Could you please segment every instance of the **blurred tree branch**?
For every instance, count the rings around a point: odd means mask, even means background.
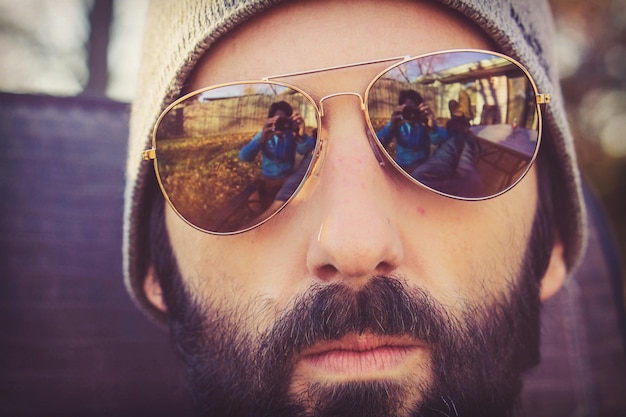
[[[89,17],[90,27],[90,33],[87,44],[88,60],[88,80],[85,86],[84,93],[90,94],[105,95],[108,82],[108,64],[107,55],[110,31],[113,15],[113,0],[95,0]]]

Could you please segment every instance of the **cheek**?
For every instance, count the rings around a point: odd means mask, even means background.
[[[216,236],[197,231],[189,226],[167,206],[166,213],[166,224],[172,246],[183,280],[188,288],[204,303],[215,302],[229,304],[244,303],[261,303],[280,308],[286,305],[293,294],[304,289],[298,287],[303,280],[294,278],[306,276],[303,252],[303,241],[296,242],[280,230],[273,221],[246,233],[232,236]],[[263,233],[270,229],[272,233]]]
[[[452,305],[479,300],[489,294],[495,295],[507,291],[509,284],[518,279],[532,227],[537,203],[536,179],[533,171],[515,188],[502,196],[482,202],[464,202],[437,196],[423,196],[412,204],[405,206],[404,214],[399,217],[406,219],[402,233],[407,256],[404,267],[405,275],[409,280],[413,279],[417,285],[423,285],[444,304]]]

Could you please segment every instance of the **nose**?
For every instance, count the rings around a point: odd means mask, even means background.
[[[404,252],[394,208],[394,194],[398,191],[394,186],[394,182],[384,171],[377,160],[368,138],[363,114],[353,97],[335,97],[324,104],[326,108],[323,127],[327,140],[327,147],[313,200],[317,209],[316,226],[307,251],[307,268],[314,276],[325,281],[347,281],[353,286],[359,286],[375,275],[388,274],[396,270],[403,260]]]

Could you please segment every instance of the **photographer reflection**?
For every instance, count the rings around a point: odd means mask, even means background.
[[[445,126],[449,136],[435,151],[429,159],[412,171],[411,176],[422,183],[434,189],[444,193],[469,198],[483,196],[483,183],[476,169],[476,164],[480,156],[480,147],[470,133],[470,124],[469,120],[460,108],[459,103],[451,99],[449,106],[451,117]]]
[[[315,146],[315,140],[305,133],[304,121],[300,113],[294,113],[290,104],[284,101],[271,103],[268,113],[268,118],[260,131],[253,137],[251,141],[240,150],[239,157],[242,161],[253,162],[260,150],[262,157],[261,167],[262,173],[262,180],[257,191],[250,196],[249,207],[253,210],[259,212],[268,207],[273,201],[280,188],[294,171],[296,158],[296,154],[305,155],[311,153]]]
[[[399,93],[398,105],[394,110],[388,123],[376,134],[386,149],[390,144],[395,139],[395,161],[409,173],[430,156],[431,144],[437,145],[442,143],[449,137],[446,129],[438,126],[434,115],[419,93],[413,90],[404,90]]]

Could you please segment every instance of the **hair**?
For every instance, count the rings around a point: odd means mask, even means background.
[[[286,115],[287,117],[291,117],[292,113],[293,115],[293,110],[290,104],[285,101],[280,101],[271,104],[268,113],[268,118],[269,118],[273,117],[278,110],[282,110]]]
[[[407,101],[405,100],[409,99],[413,101],[418,105],[422,103],[424,101],[421,95],[417,92],[413,90],[402,90],[399,94],[398,105],[402,105]]]

